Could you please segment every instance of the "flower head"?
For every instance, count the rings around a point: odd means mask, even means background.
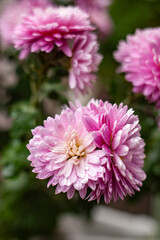
[[[17,25],[20,24],[24,16],[25,16],[32,13],[33,8],[37,7],[42,8],[46,7],[50,5],[50,1],[48,0],[22,0],[20,1],[16,0],[11,4],[7,5],[7,6],[2,13],[1,17],[0,18],[0,34],[2,39],[3,45],[7,45],[5,46],[12,45],[13,43],[13,39],[14,31]]]
[[[69,72],[69,85],[71,89],[77,89],[82,92],[86,92],[88,87],[91,87],[91,83],[96,79],[96,75],[92,74],[98,70],[98,66],[102,60],[102,56],[97,52],[99,47],[97,41],[96,36],[97,35],[89,33],[91,34],[78,35],[75,40],[73,46],[72,50],[71,65]]]
[[[142,169],[144,161],[144,142],[140,135],[140,127],[138,117],[134,115],[132,109],[127,110],[127,106],[123,106],[123,104],[120,104],[119,107],[115,104],[113,105],[107,102],[97,101],[92,100],[86,108],[84,108],[84,116],[83,118],[85,126],[88,131],[93,134],[94,142],[98,149],[105,151],[106,163],[104,163],[105,169],[104,179],[99,179],[97,182],[97,186],[95,190],[93,190],[89,196],[89,200],[97,199],[98,203],[102,195],[103,195],[106,203],[109,203],[112,198],[115,202],[119,198],[123,199],[127,195],[133,195],[135,190],[139,190],[139,186],[142,186],[142,182],[146,176]]]
[[[56,46],[61,50],[68,56],[71,57],[72,53],[68,41],[74,39],[78,34],[82,34],[86,31],[90,31],[94,29],[91,27],[88,15],[77,7],[48,7],[43,9],[39,8],[33,9],[33,14],[24,17],[22,23],[15,28],[14,40],[14,44],[16,49],[21,50],[20,58],[23,59],[31,52],[43,51],[48,53],[52,51],[55,46]]]
[[[44,126],[39,126],[32,131],[33,137],[27,146],[30,152],[28,159],[31,161],[31,166],[34,167],[33,172],[37,173],[37,178],[42,179],[50,178],[48,185],[56,186],[56,193],[67,192],[68,198],[73,198],[76,189],[82,198],[86,197],[87,188],[90,188],[91,192],[88,197],[90,201],[95,199],[99,202],[101,197],[104,196],[105,203],[109,203],[112,199],[115,201],[119,198],[123,199],[127,194],[130,195],[134,194],[135,190],[138,190],[146,176],[142,169],[144,161],[144,142],[140,135],[140,127],[138,117],[133,114],[133,110],[128,108],[121,103],[118,107],[107,102],[98,101],[92,100],[86,107],[82,107],[78,102],[76,107],[72,106],[62,111],[61,115],[56,115],[55,119],[50,117],[44,122]]]
[[[44,127],[40,126],[36,128],[32,131],[33,137],[30,141],[27,147],[28,147],[30,154],[28,158],[31,162],[31,166],[34,166],[33,172],[38,173],[37,178],[42,179],[50,178],[48,186],[52,185],[53,186],[57,185],[56,189],[56,193],[67,192],[68,198],[72,198],[74,194],[75,190],[78,190],[81,197],[84,198],[86,194],[87,188],[95,189],[96,185],[96,182],[99,177],[103,179],[104,172],[104,168],[100,162],[105,160],[103,160],[104,151],[100,150],[96,150],[96,145],[94,144],[92,134],[86,130],[82,120],[83,113],[81,107],[74,111],[68,108],[62,111],[61,115],[56,115],[55,119],[49,117],[44,123]]]
[[[135,34],[127,36],[127,41],[122,41],[119,43],[118,50],[113,54],[116,60],[121,63],[119,70],[119,72],[123,72],[127,74],[125,76],[127,81],[131,82],[133,85],[133,91],[137,93],[142,93],[146,98],[150,102],[155,102],[156,107],[160,108],[160,49],[160,28],[150,28],[142,30],[137,30]]]
[[[109,15],[106,10],[107,7],[109,7],[111,1],[109,0],[75,0],[76,3],[80,8],[88,13],[90,17],[91,21],[100,31],[104,36],[108,35],[111,31],[112,27],[113,24],[111,19]]]

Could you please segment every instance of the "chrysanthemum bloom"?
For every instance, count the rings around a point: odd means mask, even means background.
[[[20,0],[22,1],[15,0],[12,4],[8,4],[6,8],[2,11],[2,15],[0,17],[0,33],[3,45],[6,46],[12,45],[13,43],[13,37],[14,31],[17,25],[21,23],[23,17],[27,15],[28,14],[32,13],[33,8],[35,7],[39,7],[43,8],[48,6],[50,5],[50,1],[48,0]]]
[[[93,73],[97,71],[100,63],[102,59],[102,57],[98,52],[98,50],[99,46],[97,42],[96,35],[91,33],[89,34],[81,35],[77,36],[74,42],[72,52],[71,62],[71,66],[69,72],[69,85],[71,89],[77,89],[82,92],[82,93],[87,91],[87,89],[91,87],[92,81],[93,81],[97,78],[96,77]]]
[[[150,102],[155,102],[156,107],[160,108],[160,28],[150,28],[142,30],[137,30],[135,34],[127,36],[127,41],[122,41],[119,43],[118,50],[113,54],[116,60],[121,63],[119,70],[119,72],[123,72],[126,73],[125,77],[127,81],[131,82],[133,85],[133,92],[138,93],[142,93],[146,98]]]
[[[108,35],[111,32],[113,25],[112,21],[106,9],[110,5],[111,1],[109,0],[75,0],[76,5],[77,5],[82,9],[87,12],[90,16],[91,21],[99,30],[104,36]]]
[[[90,31],[94,29],[91,27],[88,14],[76,7],[48,7],[43,9],[33,9],[33,14],[25,17],[20,25],[19,24],[15,30],[14,39],[14,44],[16,49],[21,50],[20,58],[23,59],[31,52],[43,51],[48,53],[52,51],[55,46],[56,46],[61,50],[68,56],[71,57],[72,53],[68,41],[74,39],[78,34],[82,34],[86,31]]]
[[[84,126],[82,119],[83,113],[81,107],[73,112],[70,108],[65,109],[60,115],[56,115],[55,119],[49,117],[44,123],[44,127],[42,126],[37,127],[32,131],[33,137],[30,141],[27,147],[28,147],[30,154],[28,158],[31,162],[31,166],[34,166],[33,172],[38,173],[37,178],[42,179],[50,178],[48,186],[52,185],[53,186],[57,185],[56,190],[56,194],[62,192],[66,192],[69,199],[73,197],[75,190],[79,191],[80,195],[83,199],[86,195],[87,188],[95,189],[96,182],[98,178],[103,178],[105,168],[101,165],[105,160],[103,158],[104,152],[101,150],[97,150],[96,146],[93,142],[92,134],[87,131]]]
[[[104,179],[99,179],[97,182],[97,186],[95,190],[93,190],[89,196],[89,200],[94,200],[95,198],[99,202],[102,194],[106,203],[109,203],[112,198],[115,202],[119,198],[123,199],[127,194],[131,196],[135,190],[139,190],[139,186],[142,186],[142,182],[146,176],[142,169],[144,161],[144,142],[140,135],[140,127],[138,117],[134,115],[132,109],[127,110],[127,106],[123,106],[123,104],[120,104],[119,107],[115,104],[113,105],[107,102],[97,101],[92,100],[89,104],[87,108],[84,108],[84,115],[83,119],[86,129],[93,135],[95,143],[98,149],[103,149],[107,158],[105,165],[105,172]]]

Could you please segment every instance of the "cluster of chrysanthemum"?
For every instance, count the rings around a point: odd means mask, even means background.
[[[99,202],[101,197],[104,196],[105,203],[109,203],[112,199],[115,201],[119,198],[123,199],[127,194],[131,195],[142,186],[142,182],[145,178],[145,174],[142,169],[144,160],[144,142],[140,135],[140,127],[138,117],[134,114],[132,109],[127,110],[127,106],[112,104],[106,102],[91,100],[86,107],[78,106],[64,109],[60,115],[56,115],[55,118],[48,117],[43,126],[39,126],[32,130],[33,137],[27,146],[30,152],[29,159],[33,168],[33,172],[37,173],[37,178],[42,179],[49,178],[48,185],[56,186],[56,194],[62,192],[66,192],[69,199],[73,197],[77,190],[82,198],[87,197],[90,201],[95,199]]]
[[[60,7],[53,5],[47,0],[22,0],[15,3],[7,8],[2,16],[0,22],[1,36],[4,44],[13,45],[16,49],[20,51],[20,59],[25,59],[29,54],[41,51],[47,53],[54,51],[58,52],[62,52],[70,59],[68,68],[69,74],[69,85],[71,89],[77,89],[84,93],[96,78],[95,74],[102,59],[102,57],[98,52],[99,45],[98,44],[96,35],[91,32],[95,29],[91,25],[89,18],[89,15],[78,7]]]
[[[150,103],[155,103],[156,107],[160,109],[160,28],[150,28],[142,30],[136,30],[136,34],[127,36],[127,41],[121,41],[118,47],[118,50],[113,54],[116,60],[122,64],[117,71],[126,73],[125,77],[127,81],[131,82],[133,85],[133,92],[138,93],[142,93]]]
[[[73,197],[76,190],[82,198],[87,198],[89,201],[97,199],[98,203],[103,195],[104,201],[108,204],[112,199],[115,201],[119,198],[123,199],[127,194],[131,196],[137,190],[138,190],[146,176],[142,168],[144,161],[144,142],[140,135],[140,127],[138,118],[134,113],[132,109],[128,109],[127,106],[113,104],[96,100],[91,100],[85,108],[78,103],[77,106],[71,105],[53,118],[49,117],[44,122],[44,126],[39,126],[32,130],[33,137],[27,146],[30,152],[29,159],[33,168],[33,172],[37,173],[37,178],[42,179],[49,179],[48,186],[56,186],[56,193],[66,192],[69,199]],[[91,83],[96,79],[95,73],[103,57],[98,52],[99,47],[96,36],[91,25],[90,20],[104,32],[108,32],[106,24],[107,20],[104,9],[109,4],[108,0],[91,1],[89,0],[74,0],[79,7],[59,7],[54,5],[48,0],[18,0],[13,5],[6,9],[0,20],[1,36],[4,44],[13,46],[20,51],[20,59],[24,59],[31,53],[45,52],[45,54],[55,51],[57,53],[63,53],[69,60],[69,85],[71,89],[78,90],[84,92],[91,87]],[[151,101],[157,100],[157,106],[159,106],[159,93],[157,89],[159,78],[159,52],[158,48],[159,38],[158,31],[153,31],[151,37],[149,29],[149,33],[146,31],[137,33],[138,37],[128,37],[128,44],[121,42],[119,50],[115,55],[116,59],[122,63],[121,71],[127,72],[127,79],[133,82],[136,92],[143,91]]]

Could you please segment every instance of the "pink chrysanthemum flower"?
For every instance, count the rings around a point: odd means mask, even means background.
[[[96,35],[91,33],[89,34],[81,35],[77,36],[74,42],[72,51],[71,66],[69,72],[69,85],[71,89],[75,89],[81,91],[82,93],[87,91],[88,88],[91,87],[92,81],[96,80],[96,75],[92,74],[98,70],[98,66],[102,60],[102,56],[98,53],[98,50],[99,46],[97,42]]]
[[[133,85],[133,92],[142,93],[146,98],[150,102],[156,102],[156,107],[160,108],[160,46],[160,28],[150,28],[152,29],[137,30],[135,34],[127,36],[127,41],[121,41],[118,47],[118,50],[113,54],[116,60],[121,63],[119,70],[119,72],[123,72],[127,74],[125,76],[127,81],[131,82]]]
[[[78,5],[78,6],[89,14],[91,21],[100,31],[104,36],[108,35],[111,32],[113,25],[112,21],[106,9],[110,5],[111,1],[109,0],[75,0],[76,5]]]
[[[93,190],[89,196],[89,200],[94,200],[95,198],[99,202],[102,194],[106,203],[109,203],[112,198],[115,202],[119,198],[123,199],[127,195],[133,195],[135,190],[139,190],[139,186],[142,186],[142,182],[146,176],[142,169],[144,161],[144,142],[140,135],[140,127],[138,117],[134,115],[132,109],[127,110],[127,106],[123,106],[121,103],[118,108],[116,104],[113,105],[107,102],[97,101],[92,100],[86,108],[84,108],[84,116],[83,118],[86,129],[93,134],[94,141],[98,149],[102,149],[105,151],[107,159],[106,163],[104,164],[105,168],[105,172],[104,179],[99,179],[97,182],[97,186],[95,190]]]
[[[32,13],[33,8],[38,7],[44,8],[50,5],[50,1],[48,0],[22,0],[20,1],[16,0],[11,4],[7,5],[3,12],[2,10],[2,14],[0,17],[0,33],[3,45],[5,46],[12,45],[13,43],[13,37],[14,31],[17,25],[20,24],[24,16],[25,16]]]
[[[53,186],[57,185],[56,190],[56,194],[62,192],[66,192],[69,199],[73,197],[75,190],[79,191],[80,195],[83,199],[86,195],[87,188],[95,189],[96,185],[97,178],[103,178],[104,172],[104,167],[102,166],[104,152],[101,150],[96,150],[96,146],[93,142],[92,134],[87,131],[84,126],[82,119],[83,113],[81,107],[73,112],[71,109],[67,108],[68,109],[62,111],[61,115],[56,115],[55,119],[49,117],[44,123],[44,127],[42,126],[37,127],[32,131],[33,137],[30,141],[27,147],[28,147],[30,154],[28,158],[31,162],[31,164],[34,168],[33,172],[38,173],[37,178],[42,179],[50,178],[48,186],[52,185]]]
[[[74,39],[78,34],[82,34],[86,31],[90,31],[94,29],[91,27],[88,15],[77,7],[46,7],[48,8],[40,9],[37,8],[33,10],[33,14],[25,17],[20,25],[18,25],[15,31],[14,38],[14,44],[16,49],[21,50],[20,58],[23,59],[31,52],[43,51],[48,53],[52,51],[55,46],[56,46],[61,50],[68,56],[71,57],[72,53],[68,41]]]

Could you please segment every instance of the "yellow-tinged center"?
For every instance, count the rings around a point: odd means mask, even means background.
[[[67,160],[71,159],[71,157],[74,161],[74,164],[78,164],[79,163],[79,159],[83,157],[84,159],[85,155],[85,149],[83,145],[81,140],[78,137],[75,131],[72,131],[71,137],[69,141],[67,142],[66,143],[66,153],[68,157]]]

